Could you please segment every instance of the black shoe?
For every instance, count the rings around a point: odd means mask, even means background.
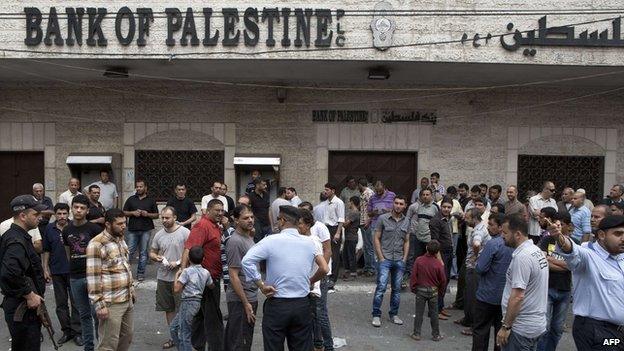
[[[82,346],[84,345],[84,341],[81,335],[78,335],[74,337],[74,343],[78,346]]]
[[[63,344],[73,339],[73,336],[67,334],[63,334],[63,336],[62,337],[58,339],[57,343],[60,345],[61,344]]]

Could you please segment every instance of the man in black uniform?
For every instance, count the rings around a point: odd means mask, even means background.
[[[47,208],[30,195],[22,195],[13,199],[9,205],[13,213],[14,222],[8,231],[4,233],[0,239],[0,288],[4,297],[2,304],[7,325],[12,339],[11,350],[40,350],[41,325],[36,312],[43,299],[45,284],[43,270],[40,259],[34,248],[28,231],[37,228],[40,218],[40,212]],[[24,301],[28,307],[21,321],[14,321],[16,310]]]

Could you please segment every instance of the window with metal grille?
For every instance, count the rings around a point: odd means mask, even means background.
[[[553,156],[531,155],[518,155],[518,183],[520,199],[524,199],[527,191],[532,190],[539,192],[542,190],[542,183],[547,180],[554,181],[556,188],[555,199],[559,201],[564,187],[568,186],[574,189],[582,188],[586,190],[587,198],[591,200],[595,203],[601,199],[603,194],[604,166],[604,157],[598,156]]]
[[[224,151],[172,151],[136,150],[135,155],[135,176],[144,178],[148,185],[148,194],[158,201],[167,201],[174,193],[174,187],[179,181],[187,186],[187,197],[198,203],[203,196],[209,193],[212,183],[217,180],[222,181],[224,174]]]

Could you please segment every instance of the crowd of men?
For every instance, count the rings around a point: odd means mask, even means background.
[[[273,184],[255,170],[244,194],[235,201],[227,195],[227,185],[215,180],[198,211],[184,184],[175,184],[173,197],[159,210],[144,178],[135,179],[135,193],[122,204],[107,171],[100,172],[101,180],[80,190],[80,180],[72,178],[56,204],[46,195],[43,185],[34,183],[32,195],[17,196],[10,204],[13,216],[0,224],[0,287],[4,296],[3,307],[14,350],[40,350],[42,309],[46,283],[52,283],[62,336],[57,343],[72,341],[86,350],[129,350],[133,338],[134,284],[145,279],[148,259],[157,264],[156,310],[163,312],[172,335],[161,347],[188,350],[251,350],[260,293],[266,296],[263,308],[262,334],[264,350],[283,350],[285,341],[290,350],[333,350],[332,328],[327,307],[328,294],[337,290],[336,285],[364,276],[376,278],[371,325],[382,326],[382,303],[389,282],[391,287],[389,321],[400,326],[401,289],[409,289],[415,296],[413,340],[422,340],[423,313],[427,307],[433,341],[443,340],[438,321],[451,319],[454,309],[462,315],[454,322],[464,328],[460,333],[472,338],[472,350],[488,350],[493,328],[495,350],[555,350],[565,327],[565,320],[571,301],[574,318],[572,333],[578,351],[624,349],[624,186],[614,185],[608,197],[594,206],[582,189],[562,188],[560,201],[554,198],[557,188],[553,182],[545,181],[541,190],[519,200],[517,186],[503,186],[481,184],[444,187],[437,172],[422,180],[410,198],[387,189],[383,181],[349,176],[339,194],[336,184],[326,184],[317,205],[301,200],[294,188],[279,187],[272,202],[267,189]],[[450,279],[458,279],[454,303],[444,306]],[[220,306],[222,287],[227,305],[227,318]],[[136,274],[131,273],[130,259],[138,255]],[[162,226],[154,235],[154,220],[159,218]]]

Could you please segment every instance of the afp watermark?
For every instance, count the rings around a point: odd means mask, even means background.
[[[617,346],[623,341],[617,338],[608,338],[610,339],[605,338],[603,341],[603,346]]]

